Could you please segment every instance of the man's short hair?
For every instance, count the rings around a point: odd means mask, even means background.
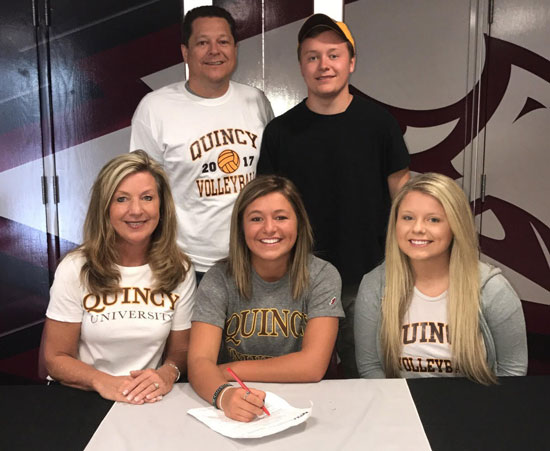
[[[190,37],[192,33],[192,24],[197,18],[206,17],[217,17],[225,19],[228,23],[233,40],[237,43],[236,32],[236,27],[235,20],[229,12],[223,8],[216,6],[200,6],[188,11],[183,20],[181,27],[181,42],[184,46],[188,47]]]

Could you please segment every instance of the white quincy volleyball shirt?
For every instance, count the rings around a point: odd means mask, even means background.
[[[262,136],[265,126],[274,116],[268,100],[260,90],[234,82],[230,83],[228,91],[221,97],[212,99],[199,97],[186,90],[184,82],[179,82],[150,93],[143,98],[133,117],[130,150],[143,149],[163,165],[169,177],[177,209],[179,230],[178,244],[191,259],[197,271],[206,272],[215,262],[228,255],[229,227],[233,204],[241,189],[255,177]]]
[[[415,287],[410,306],[404,318],[404,322],[402,326],[402,339],[403,349],[399,362],[402,377],[457,376],[457,370],[451,358],[451,349],[447,315],[448,294],[447,290],[435,298],[424,294]]]

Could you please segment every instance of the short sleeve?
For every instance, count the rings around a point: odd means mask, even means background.
[[[190,267],[183,282],[178,286],[176,292],[180,296],[176,304],[171,327],[171,330],[185,330],[191,328],[191,321],[196,292],[196,280],[194,268],[191,264]]]
[[[149,97],[147,95],[140,103],[137,108],[132,119],[131,135],[130,142],[130,152],[141,149],[147,152],[152,158],[161,163],[163,162],[163,147],[159,140],[158,135],[155,130],[154,121],[152,114],[152,110]]]
[[[221,265],[216,265],[209,269],[202,279],[197,291],[192,321],[199,321],[217,326],[223,329],[226,320],[229,295],[226,284],[227,278],[225,271]]]
[[[262,90],[261,95],[262,103],[263,107],[263,111],[265,120],[264,124],[268,124],[274,117],[274,115],[270,102],[264,92]]]
[[[260,175],[276,173],[278,168],[277,165],[277,159],[275,153],[277,152],[278,146],[276,143],[277,135],[276,121],[273,121],[268,124],[264,130],[262,138],[260,154],[257,169],[257,173]]]
[[[404,169],[410,165],[410,156],[403,137],[403,134],[396,119],[388,112],[388,124],[387,131],[388,135],[386,138],[386,166],[387,170],[386,177],[400,170]]]
[[[385,373],[383,367],[378,351],[378,336],[381,317],[381,300],[383,288],[383,274],[385,270],[384,265],[380,265],[363,277],[356,300],[355,309],[354,327],[356,360],[359,375],[364,378],[385,378]]]
[[[307,313],[308,319],[319,317],[345,317],[341,302],[341,278],[336,268],[329,263],[319,259],[314,259],[311,264],[312,266],[310,285],[311,283],[307,303]]]
[[[48,318],[58,321],[76,323],[81,323],[83,318],[84,312],[82,300],[83,292],[80,282],[80,272],[82,265],[83,259],[73,254],[68,254],[60,263],[56,271],[53,284],[50,290],[50,299],[46,314]]]

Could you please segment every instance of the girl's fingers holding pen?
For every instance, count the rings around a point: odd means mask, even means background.
[[[236,418],[234,418],[240,420],[238,421],[249,422],[255,420],[258,416],[258,415],[254,413],[244,409],[241,409],[236,412]]]
[[[246,399],[242,399],[252,405],[260,409],[263,407],[264,403],[265,393],[258,390],[251,389],[249,395],[246,396]]]
[[[264,402],[266,395],[266,394],[264,391],[252,388],[248,390],[250,390],[250,393],[254,395],[262,401],[262,403]]]
[[[222,407],[226,415],[230,418],[242,421],[250,421],[264,413],[261,407],[263,404],[263,400],[256,395],[257,390],[250,390],[246,400],[243,398],[247,391],[241,388],[234,388],[226,390],[227,392],[222,399],[223,403]]]

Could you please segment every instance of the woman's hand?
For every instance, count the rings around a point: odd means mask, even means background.
[[[227,417],[238,421],[249,422],[264,414],[263,407],[266,394],[262,390],[252,389],[248,392],[242,388],[235,388],[226,389],[219,406],[224,412]]]
[[[219,352],[222,334],[222,328],[202,322],[193,322],[191,333],[189,353],[189,380],[196,392],[205,400],[210,403],[217,388],[227,382],[226,376],[230,374],[224,369],[229,365],[216,366]],[[253,389],[249,394],[242,388],[233,387],[224,389],[217,397],[217,406],[222,409],[227,417],[238,421],[249,422],[253,420],[264,413],[261,408],[264,404],[265,392]]]
[[[143,404],[143,401],[129,400],[122,393],[126,385],[133,382],[134,378],[130,376],[113,376],[102,372],[93,383],[94,389],[104,398],[110,400],[135,404]]]
[[[136,403],[149,402],[155,402],[161,400],[162,396],[170,392],[177,376],[175,370],[166,364],[157,370],[150,368],[143,370],[130,371],[131,380],[126,382],[121,388],[121,393],[128,402]]]

